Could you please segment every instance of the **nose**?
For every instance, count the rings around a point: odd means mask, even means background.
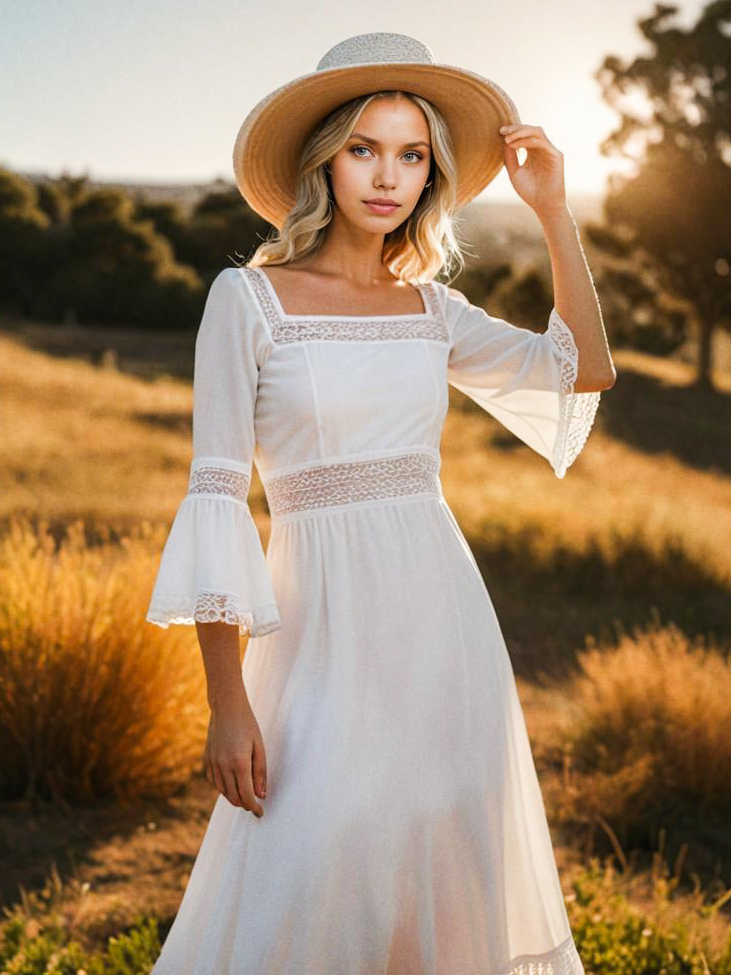
[[[392,188],[396,185],[395,178],[395,161],[390,161],[386,159],[382,159],[376,179],[376,185],[381,189]]]

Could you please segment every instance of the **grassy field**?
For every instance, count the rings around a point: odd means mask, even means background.
[[[611,857],[618,872],[611,886],[650,912],[659,884],[676,884],[673,912],[696,912],[699,884],[715,902],[731,882],[729,706],[731,626],[731,374],[718,372],[716,394],[695,391],[691,365],[625,351],[614,354],[619,379],[603,398],[588,445],[564,478],[453,389],[442,442],[444,492],[475,553],[498,613],[515,668],[566,890],[594,856]],[[216,795],[195,766],[203,745],[206,712],[202,668],[192,627],[159,631],[143,619],[164,535],[187,488],[191,426],[193,334],[174,337],[6,323],[0,334],[0,359],[3,365],[0,532],[4,544],[0,602],[2,653],[25,651],[27,658],[3,707],[25,729],[22,688],[32,686],[56,715],[52,741],[72,742],[81,718],[69,703],[90,694],[83,718],[102,743],[115,741],[114,768],[124,770],[124,788],[114,797],[110,768],[84,779],[59,764],[57,802],[10,800],[0,803],[0,837],[7,866],[0,878],[0,896],[5,906],[57,879],[66,918],[87,944],[97,944],[146,910],[169,922],[176,910]],[[114,679],[118,700],[144,700],[137,726],[151,728],[125,751],[119,742],[120,710],[100,722],[92,704],[102,692],[56,679],[74,665],[73,649],[83,645]],[[268,507],[256,473],[249,500],[265,545],[268,537]],[[186,737],[170,752],[172,713],[183,704],[190,709]],[[704,920],[718,945],[728,930],[728,902]],[[157,797],[131,756],[142,747],[148,770],[165,769]],[[89,802],[66,806],[64,796],[81,796],[87,788]],[[174,695],[169,692],[171,660],[180,681]],[[60,573],[52,543],[65,545]],[[88,606],[97,606],[92,640]],[[658,802],[637,803],[650,793]]]

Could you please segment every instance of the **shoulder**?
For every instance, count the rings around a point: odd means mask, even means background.
[[[240,268],[228,266],[220,270],[210,282],[207,293],[207,302],[215,302],[230,301],[243,292],[243,276]]]
[[[433,280],[432,285],[437,288],[442,297],[443,303],[449,304],[454,300],[464,303],[469,304],[468,300],[464,294],[458,290],[447,285],[443,282]]]
[[[436,288],[442,316],[447,328],[450,343],[454,340],[456,333],[462,326],[462,322],[469,313],[470,303],[464,294],[458,290],[449,286],[444,282],[433,280],[432,284]]]
[[[268,347],[271,343],[271,338],[261,306],[252,290],[252,284],[247,275],[247,268],[240,266],[228,266],[220,270],[212,280],[208,289],[198,335],[201,341],[210,341],[228,344],[231,349],[247,345],[255,347],[257,358],[263,361]]]
[[[208,287],[205,299],[205,306],[207,314],[226,321],[233,327],[234,321],[244,313],[249,312],[250,298],[244,275],[241,268],[228,266],[220,270],[211,281]]]
[[[245,315],[249,317],[257,312],[259,307],[256,297],[257,282],[253,274],[253,270],[246,265],[239,266],[228,266],[220,270],[210,284],[207,301],[224,308],[231,312],[235,311],[240,315]]]
[[[447,287],[447,294],[449,297],[457,299],[465,303],[469,303],[465,295],[461,292],[453,288]]]
[[[236,266],[227,266],[219,271],[211,283],[211,289],[221,290],[241,288],[244,276],[242,272],[244,268]]]

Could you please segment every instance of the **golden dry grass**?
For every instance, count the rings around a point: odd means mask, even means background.
[[[594,770],[608,778],[603,808],[608,811],[614,804],[640,815],[651,804],[667,805],[674,799],[690,798],[701,814],[714,806],[719,812],[731,806],[731,670],[718,648],[703,641],[689,641],[673,624],[622,639],[618,647],[607,650],[596,646],[580,654],[581,675],[566,689],[577,715],[567,740],[578,768]],[[624,769],[646,762],[645,788],[635,797],[611,787],[612,778]]]
[[[0,447],[3,492],[0,501],[0,524],[6,524],[13,514],[22,513],[32,517],[43,514],[57,538],[65,525],[81,518],[91,541],[110,531],[113,537],[125,534],[143,519],[169,526],[186,490],[191,453],[192,385],[163,376],[150,382],[110,369],[103,369],[77,358],[60,359],[28,348],[12,336],[0,334],[0,359],[3,364],[2,422],[4,433]],[[252,487],[252,508],[256,514],[264,494],[257,476]]]
[[[731,580],[731,547],[719,527],[731,528],[731,478],[715,472],[695,470],[673,455],[649,456],[606,432],[606,407],[614,391],[605,391],[588,444],[563,479],[556,478],[546,461],[504,435],[494,423],[486,424],[479,414],[451,411],[445,426],[442,447],[444,458],[443,483],[448,500],[465,532],[478,539],[485,527],[492,524],[514,533],[528,526],[538,526],[546,535],[578,549],[597,538],[609,540],[617,532],[626,537],[641,537],[650,552],[660,553],[667,538],[678,538],[686,551]],[[615,355],[621,382],[622,354]],[[674,363],[669,364],[669,374],[675,371]]]
[[[654,615],[677,622],[689,635],[713,632],[720,638],[731,636],[731,478],[722,471],[701,470],[671,452],[652,456],[611,434],[617,409],[611,398],[623,382],[622,355],[617,355],[618,387],[605,393],[585,449],[563,479],[557,479],[545,460],[505,435],[495,423],[472,411],[451,411],[444,429],[442,477],[446,496],[475,553],[503,627],[517,672],[532,679],[569,673],[588,633],[607,642],[616,641],[620,626],[647,625]],[[714,433],[720,449],[727,440],[727,429],[720,418]],[[676,364],[668,363],[668,383],[691,380],[688,374],[678,377]]]
[[[667,831],[674,855],[690,853],[694,868],[705,871],[720,866],[731,857],[731,837],[728,833],[728,810],[731,806],[731,671],[728,656],[731,645],[700,638],[691,640],[672,624],[656,621],[647,629],[624,634],[615,647],[588,640],[589,647],[578,654],[579,671],[573,678],[542,687],[521,682],[521,695],[552,821],[582,836],[587,850],[593,850],[596,837],[626,865],[627,850],[649,849]]]
[[[203,671],[193,630],[172,636],[156,627],[143,625],[143,614],[149,598],[161,537],[147,526],[118,544],[87,545],[82,523],[72,524],[58,549],[43,520],[37,527],[18,515],[0,539],[0,754],[0,792],[4,798],[50,797],[62,803],[90,801],[105,797],[126,800],[143,795],[168,795],[188,779],[199,763],[207,723]]]

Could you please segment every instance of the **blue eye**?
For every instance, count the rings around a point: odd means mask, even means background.
[[[365,149],[369,152],[371,151],[369,147],[361,144],[351,147],[350,152],[356,155],[360,158],[365,158],[355,151],[361,149]],[[415,150],[408,150],[404,155],[416,156],[416,160],[420,161],[424,158],[423,154],[422,154]]]

